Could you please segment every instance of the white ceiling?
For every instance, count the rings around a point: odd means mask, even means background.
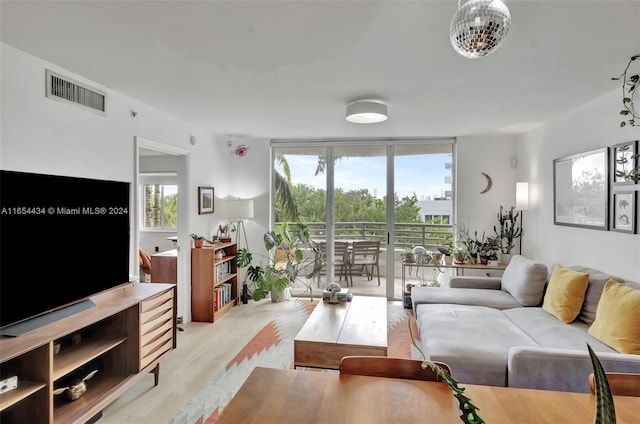
[[[293,1],[1,1],[0,20],[2,41],[164,111],[212,133],[271,138],[431,137],[521,132],[620,87],[609,78],[620,75],[631,55],[640,53],[640,1],[547,1],[505,0],[512,16],[512,28],[502,46],[490,56],[473,60],[457,55],[449,43],[449,25],[458,1]],[[390,119],[383,123],[366,125],[347,123],[344,118],[346,104],[358,98],[378,98],[388,103]]]

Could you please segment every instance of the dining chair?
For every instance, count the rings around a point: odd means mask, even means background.
[[[337,241],[334,244],[333,259],[334,271],[338,271],[339,281],[342,281],[343,275],[347,283],[348,252],[349,242]],[[316,255],[316,261],[322,261],[321,263],[316,262],[316,266],[319,270],[317,274],[317,281],[318,289],[320,286],[320,277],[323,270],[326,276],[326,267],[327,255],[326,242],[317,242],[318,251]]]
[[[147,282],[147,274],[150,279],[151,273],[151,259],[145,251],[141,248],[139,248],[139,256],[140,278],[141,282]]]
[[[339,370],[340,374],[351,375],[359,375],[407,379],[429,381],[442,381],[442,378],[433,370],[429,367],[422,369],[422,360],[414,359],[400,358],[377,356],[345,356],[340,360]],[[450,374],[451,376],[451,369],[447,364],[440,362],[433,362]]]
[[[373,280],[374,267],[377,275],[378,284],[380,287],[379,257],[380,255],[380,241],[359,241],[352,241],[350,259],[348,264],[350,285],[353,286],[353,272],[355,268],[360,268],[366,273],[368,280]]]
[[[636,373],[630,373],[608,372],[606,374],[612,394],[615,395],[640,397],[640,374]],[[592,394],[595,394],[595,378],[593,372],[589,376],[589,385]]]

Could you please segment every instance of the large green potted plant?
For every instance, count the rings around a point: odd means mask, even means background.
[[[281,300],[285,289],[298,281],[305,285],[312,300],[312,284],[313,278],[320,268],[317,260],[318,249],[311,240],[306,225],[298,223],[292,228],[285,224],[273,231],[266,232],[263,237],[266,255],[256,255],[259,259],[259,264],[253,264],[254,255],[246,248],[239,249],[236,255],[237,267],[242,268],[248,267],[246,276],[254,285],[252,297],[256,302],[270,295],[273,302]],[[308,271],[304,279],[298,277],[304,270]]]

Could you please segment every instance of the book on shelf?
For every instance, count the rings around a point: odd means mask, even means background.
[[[231,263],[232,262],[228,261],[223,263],[215,265],[214,269],[215,269],[216,280],[217,279],[221,279],[225,277],[231,273]]]
[[[218,311],[224,307],[228,303],[233,300],[232,297],[232,292],[233,286],[231,282],[225,282],[215,288],[215,308],[214,310]]]

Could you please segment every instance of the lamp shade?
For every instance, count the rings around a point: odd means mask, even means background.
[[[451,22],[450,29],[450,40],[455,50],[460,54],[468,58],[478,58],[489,54],[496,50],[509,31],[511,22],[510,12],[504,3],[500,0],[469,0],[461,6],[459,1],[459,7]]]
[[[346,120],[353,123],[376,123],[385,121],[388,117],[387,112],[387,105],[380,101],[376,100],[358,100],[347,105],[346,114]]]
[[[253,199],[232,199],[226,201],[226,216],[230,218],[254,218],[254,203]]]
[[[516,210],[527,210],[529,206],[529,186],[528,182],[516,182]]]

